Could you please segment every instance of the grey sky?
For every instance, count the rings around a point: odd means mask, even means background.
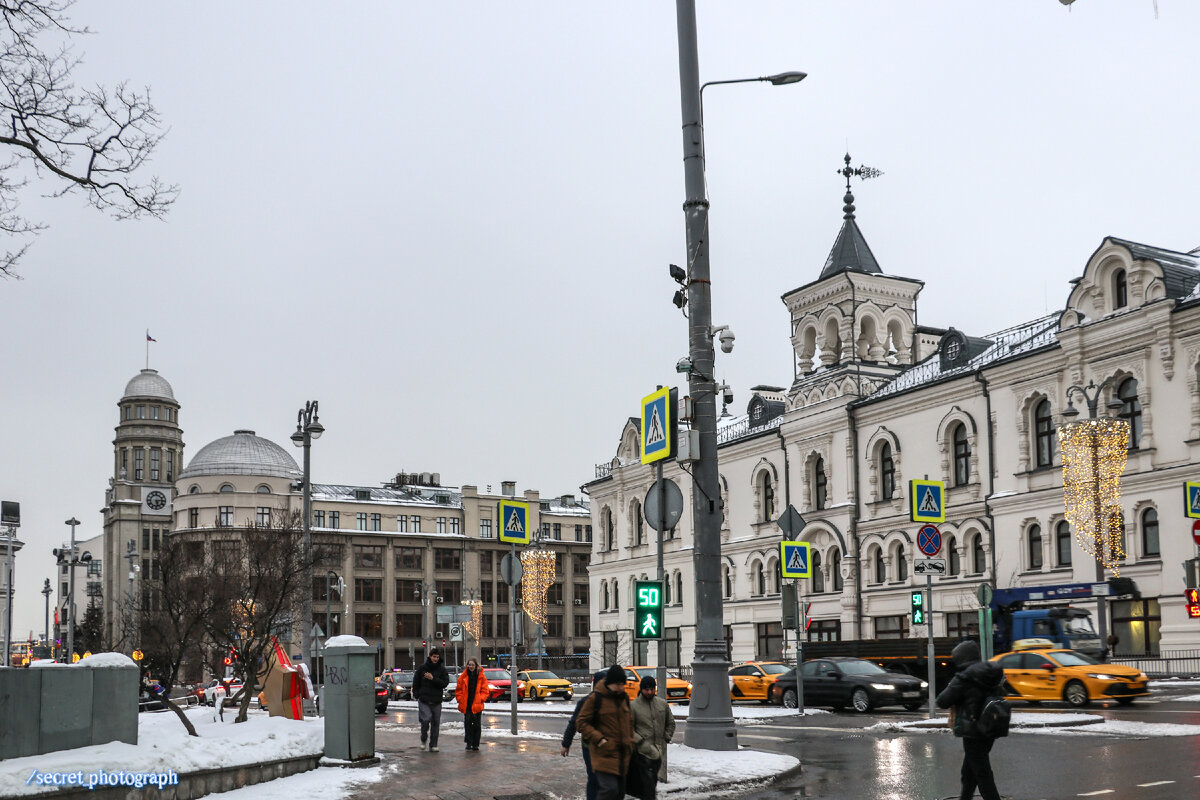
[[[14,637],[42,628],[41,586],[72,514],[84,522],[79,537],[98,535],[119,395],[144,362],[144,329],[157,338],[150,361],[176,389],[189,459],[203,444],[245,426],[286,446],[297,408],[317,398],[328,433],[313,447],[314,480],[376,485],[400,471],[438,471],[449,484],[517,482],[550,495],[576,491],[614,451],[623,420],[657,383],[675,382],[673,364],[686,350],[685,322],[672,305],[667,263],[683,261],[683,180],[674,2],[510,2],[317,4],[312,2],[164,3],[147,0],[81,0],[72,16],[97,32],[76,44],[86,58],[79,81],[148,83],[171,131],[151,168],[184,191],[166,222],[115,223],[74,200],[25,199],[28,215],[51,224],[19,268],[25,280],[0,283],[4,360],[1,495],[23,503]],[[789,384],[793,370],[782,293],[816,278],[841,222],[841,155],[887,173],[854,186],[860,226],[885,272],[924,280],[919,322],[982,335],[1062,306],[1073,279],[1106,234],[1185,251],[1200,245],[1196,198],[1200,166],[1197,40],[1200,5],[1190,0],[1153,0],[991,1],[699,2],[700,72],[705,81],[807,70],[799,86],[713,86],[705,95],[715,321],[733,326],[737,349],[717,362],[743,410],[751,384]]]

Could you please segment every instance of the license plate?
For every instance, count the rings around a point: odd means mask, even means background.
[[[905,698],[915,698],[920,696],[918,692],[904,692],[901,696]]]
[[[681,690],[673,690],[668,693],[672,697],[683,696],[685,693]]]

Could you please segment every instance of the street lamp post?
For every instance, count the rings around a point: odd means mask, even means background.
[[[140,570],[138,562],[138,554],[135,539],[130,539],[127,544],[127,550],[124,557],[129,563],[128,579],[129,583],[128,596],[128,623],[129,649],[130,655],[136,649],[137,629],[136,599],[134,584],[137,575]]]
[[[425,644],[424,656],[427,661],[433,635],[434,627],[429,627],[428,610],[432,605],[443,603],[443,598],[436,593],[436,584],[432,582],[419,582],[414,589],[414,597],[422,603],[424,609],[422,615],[423,624],[422,631]]]
[[[50,630],[49,623],[49,604],[52,591],[50,580],[45,578],[43,589],[40,591],[44,595],[45,603],[45,624],[43,638],[43,644],[49,647],[49,634]],[[53,655],[53,649],[51,646],[51,658]]]
[[[689,389],[694,405],[693,427],[699,434],[700,455],[693,471],[694,562],[696,602],[696,639],[693,664],[694,693],[684,740],[688,746],[713,750],[736,750],[737,742],[727,681],[729,664],[725,654],[720,566],[720,494],[717,463],[716,411],[708,236],[708,202],[705,189],[703,132],[694,0],[676,0],[686,198],[684,203],[687,253],[686,287],[689,310]],[[779,85],[798,82],[806,76],[802,73],[784,73],[774,76],[719,83],[761,81]]]
[[[60,563],[67,563],[69,571],[69,577],[67,605],[67,644],[66,659],[69,664],[74,657],[74,637],[76,621],[75,588],[75,569],[78,564],[90,562],[92,558],[90,552],[84,551],[81,555],[76,544],[75,532],[76,526],[81,524],[76,518],[72,517],[64,522],[71,528],[71,535],[69,549],[56,551]]]
[[[311,470],[310,453],[312,440],[319,438],[325,430],[319,421],[318,412],[318,401],[307,401],[305,406],[298,411],[296,431],[290,437],[294,445],[303,448],[303,487],[302,520],[303,540],[302,545],[305,575],[305,585],[303,591],[301,635],[302,633],[302,658],[311,659],[312,636],[311,629],[313,623],[312,596],[313,571],[312,566],[311,520],[312,516],[311,501]]]

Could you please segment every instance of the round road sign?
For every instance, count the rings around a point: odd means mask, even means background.
[[[921,552],[928,557],[936,556],[940,551],[942,544],[942,539],[939,530],[936,525],[928,524],[922,526],[919,530],[917,536],[917,545]]]
[[[1198,545],[1200,545],[1200,520],[1193,521],[1192,532],[1194,542]]]
[[[669,530],[675,527],[682,515],[683,507],[683,498],[679,486],[672,480],[664,478],[661,483],[657,480],[648,490],[643,502],[644,516],[648,524],[655,530]],[[660,510],[660,498],[665,499],[665,502]]]
[[[500,564],[500,575],[503,581],[510,586],[514,586],[520,582],[523,574],[523,566],[518,558],[513,558],[510,553],[506,553],[502,558]]]

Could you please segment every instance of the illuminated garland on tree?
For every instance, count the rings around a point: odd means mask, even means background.
[[[461,603],[471,608],[471,620],[463,622],[463,626],[467,632],[474,640],[479,641],[481,632],[482,608],[483,604],[481,600],[470,599],[472,600],[462,600]]]
[[[546,625],[546,594],[555,577],[557,558],[556,554],[552,551],[538,547],[524,549],[520,556],[523,572],[520,584],[522,604],[527,615],[544,629]]]
[[[1065,515],[1076,538],[1084,552],[1094,557],[1115,575],[1119,575],[1119,564],[1124,558],[1124,523],[1120,503],[1120,480],[1125,467],[1130,431],[1129,423],[1123,419],[1101,418],[1065,424],[1057,429],[1063,464],[1063,483]]]

